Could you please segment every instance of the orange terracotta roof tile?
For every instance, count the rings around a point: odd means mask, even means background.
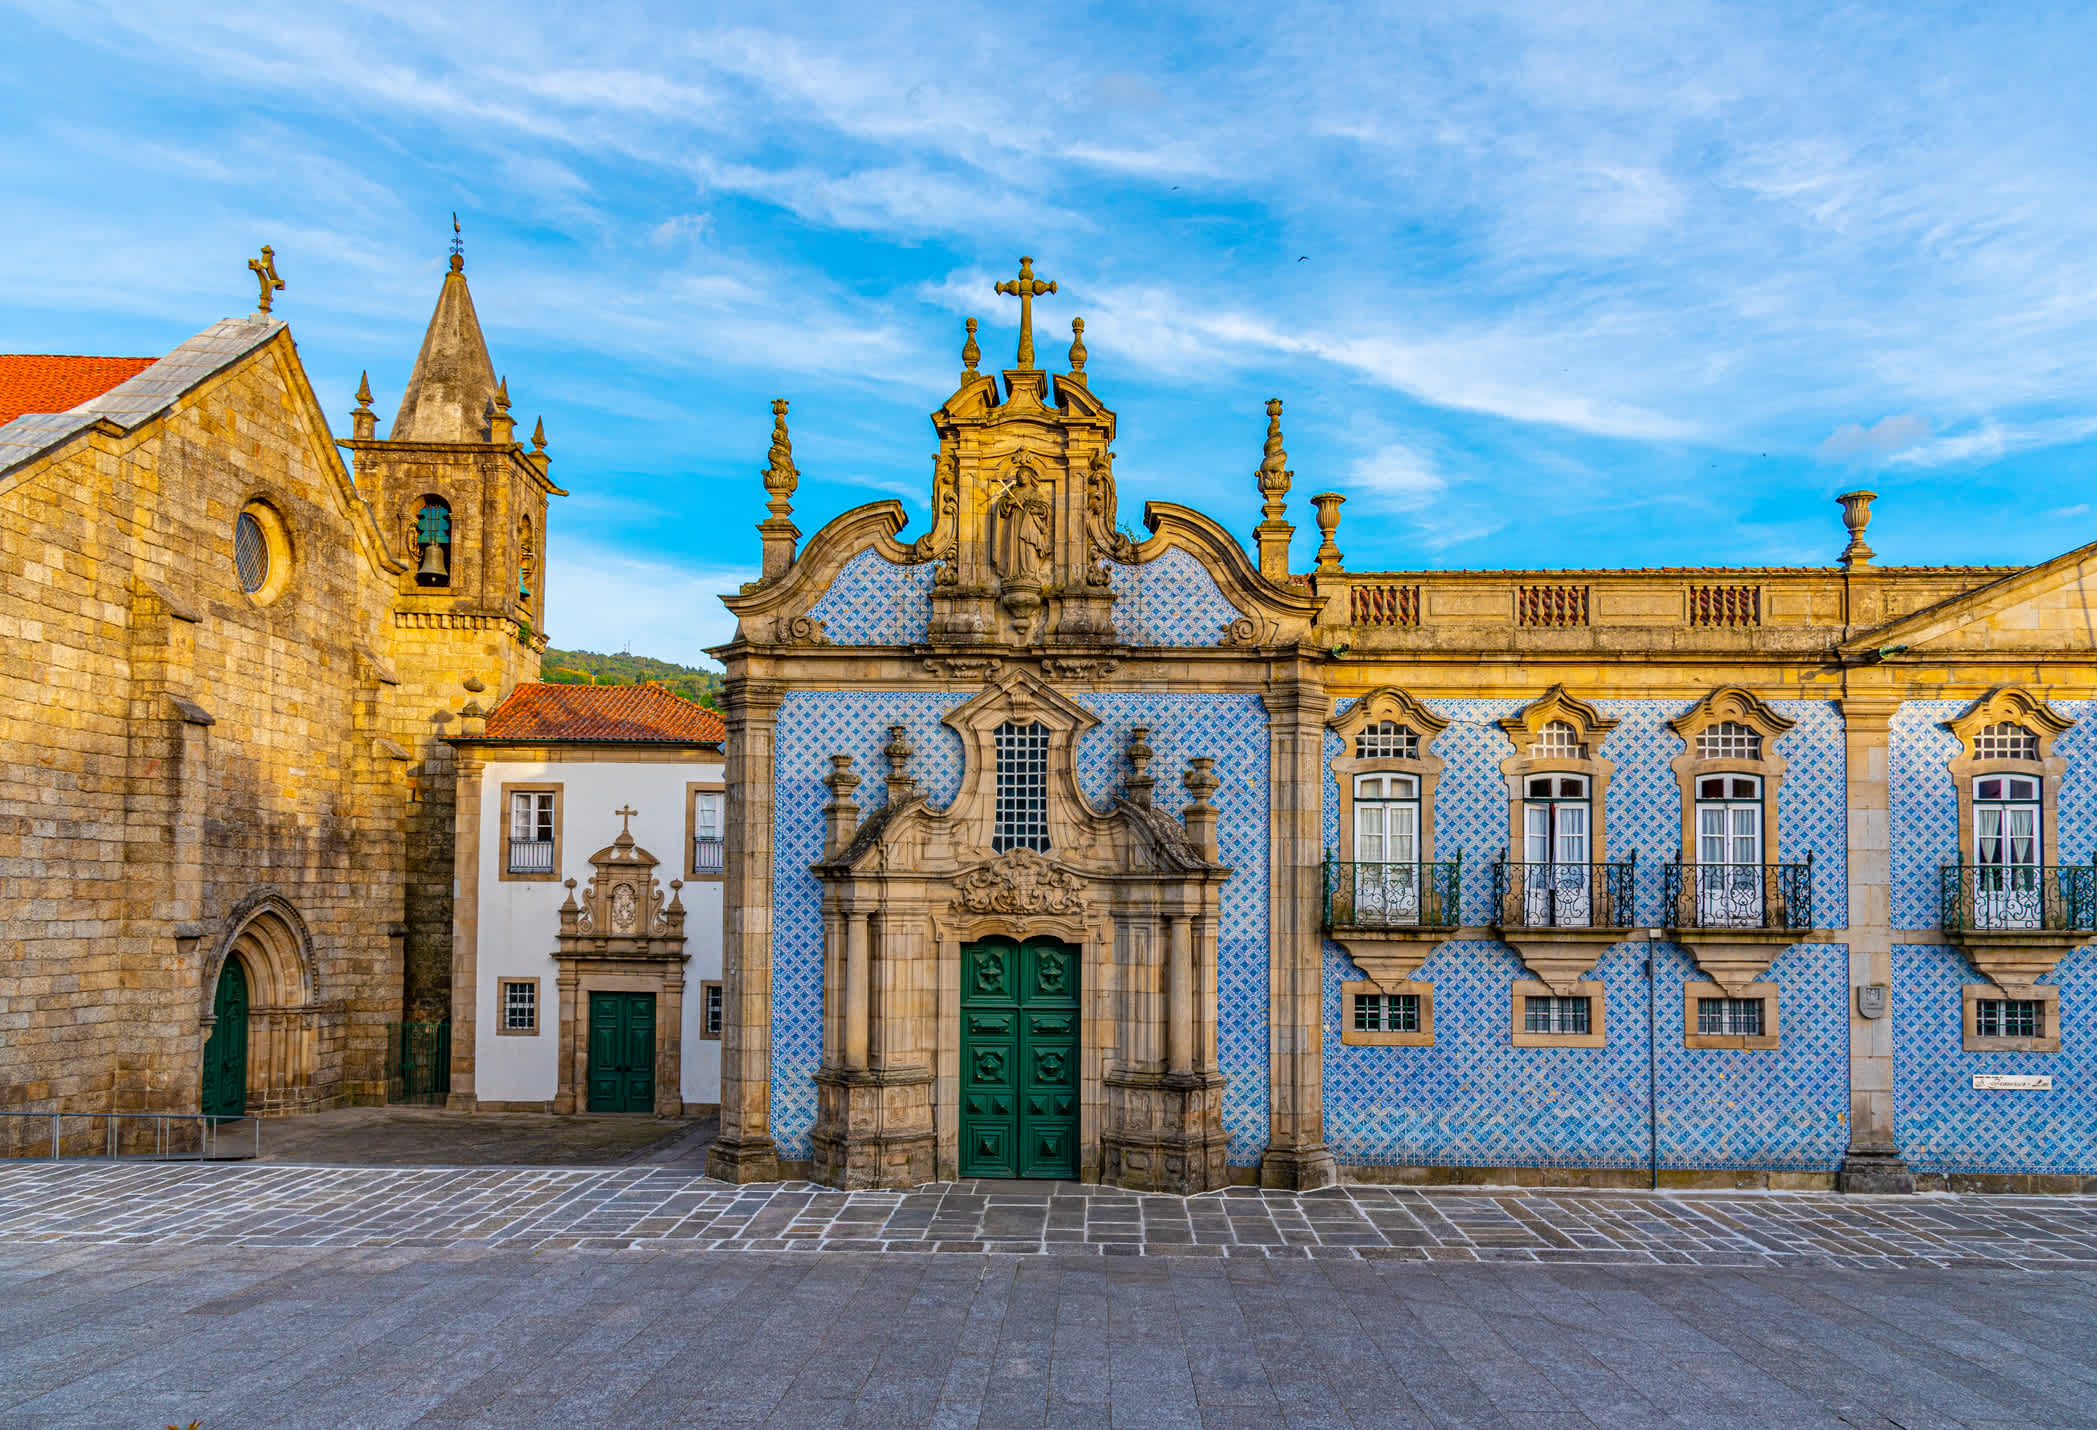
[[[109,391],[153,364],[156,358],[28,354],[0,354],[0,426],[25,413],[60,413]]]
[[[721,744],[725,739],[725,726],[717,713],[655,685],[592,686],[521,683],[487,718],[485,739],[523,742],[554,741],[640,743]]]

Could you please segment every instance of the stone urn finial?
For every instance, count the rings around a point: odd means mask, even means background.
[[[1340,573],[1343,569],[1343,554],[1336,545],[1335,534],[1340,521],[1339,507],[1347,500],[1343,495],[1332,491],[1314,495],[1311,499],[1316,511],[1316,521],[1320,531],[1321,541],[1317,554],[1316,571],[1322,573]]]
[[[1843,518],[1850,537],[1849,542],[1839,559],[1844,567],[1859,567],[1868,565],[1876,552],[1864,541],[1864,533],[1871,520],[1871,504],[1877,494],[1868,490],[1857,490],[1839,495],[1836,499],[1843,509]]]

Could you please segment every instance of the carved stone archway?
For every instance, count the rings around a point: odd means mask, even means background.
[[[200,983],[200,1025],[209,1036],[218,984],[228,959],[238,963],[248,986],[246,1107],[250,1113],[276,1115],[315,1110],[329,1100],[319,1078],[324,1044],[339,1022],[340,1007],[327,1007],[318,999],[310,934],[294,906],[280,894],[268,889],[250,895],[229,912],[213,955],[205,962]]]
[[[1189,800],[1178,820],[1155,807],[1143,738],[1132,740],[1129,792],[1102,811],[1080,792],[1073,763],[1077,739],[1095,718],[1026,672],[1011,672],[945,719],[964,741],[961,793],[944,810],[930,807],[907,772],[911,751],[899,734],[889,744],[889,802],[862,820],[853,796],[860,781],[843,756],[833,762],[826,854],[813,870],[824,887],[824,1052],[814,1133],[815,1176],[842,1186],[907,1186],[958,1175],[962,948],[987,935],[1058,938],[1080,949],[1080,1166],[1083,1179],[1186,1193],[1220,1187],[1227,1178],[1216,1047],[1219,898],[1230,870],[1218,862],[1211,760],[1193,759],[1182,779]],[[1047,849],[995,849],[995,730],[1014,721],[1048,729]]]

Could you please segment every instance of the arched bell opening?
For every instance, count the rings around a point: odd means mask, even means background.
[[[440,496],[429,494],[420,498],[414,522],[413,544],[418,554],[416,585],[426,588],[443,588],[451,585],[453,521],[450,505]]]

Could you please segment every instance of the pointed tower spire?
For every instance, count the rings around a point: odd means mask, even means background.
[[[367,370],[360,375],[360,383],[356,395],[357,405],[352,412],[353,440],[368,441],[375,438],[376,415],[370,405],[372,399]]]
[[[794,465],[786,417],[789,402],[783,398],[773,400],[772,409],[775,419],[767,468],[763,475],[770,515],[757,526],[762,540],[762,563],[760,580],[769,581],[783,574],[792,565],[800,532],[791,519],[791,498],[797,486],[799,473]]]
[[[1280,399],[1270,399],[1266,405],[1268,425],[1262,462],[1256,473],[1257,485],[1264,498],[1263,520],[1254,528],[1261,574],[1279,582],[1288,576],[1289,546],[1294,527],[1283,519],[1294,472],[1288,470],[1280,421],[1283,405]]]
[[[391,440],[413,442],[484,442],[492,440],[490,429],[498,384],[463,271],[463,256],[455,249],[391,432]]]
[[[506,444],[514,441],[514,420],[510,413],[510,403],[505,376],[499,380],[489,421],[489,441]]]

